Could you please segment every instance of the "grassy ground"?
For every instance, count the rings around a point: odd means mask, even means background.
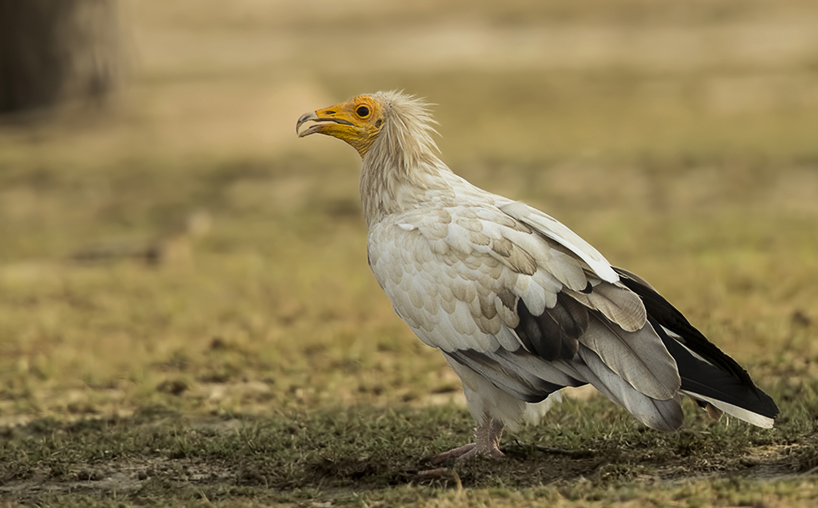
[[[43,120],[11,119],[0,126],[0,497],[7,505],[70,506],[168,505],[423,506],[813,506],[818,495],[818,382],[818,284],[818,143],[818,11],[811,2],[701,1],[674,7],[639,1],[458,3],[283,3],[190,1],[133,4],[135,70],[131,87],[103,110],[73,105]],[[508,436],[505,462],[474,462],[428,475],[422,458],[470,440],[471,424],[456,378],[439,355],[420,344],[397,318],[366,267],[365,236],[357,195],[357,157],[337,140],[294,137],[297,116],[364,91],[402,88],[435,102],[444,159],[471,182],[548,210],[596,246],[612,261],[649,279],[718,345],[742,362],[782,408],[777,428],[766,432],[735,421],[711,423],[689,406],[686,430],[666,436],[641,427],[606,400],[592,396],[570,399],[548,415],[545,425]],[[536,445],[575,449],[572,456],[546,455]]]

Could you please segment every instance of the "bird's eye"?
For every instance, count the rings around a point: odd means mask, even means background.
[[[356,109],[356,113],[359,117],[364,118],[368,117],[370,114],[370,110],[368,107],[364,106],[360,106]]]

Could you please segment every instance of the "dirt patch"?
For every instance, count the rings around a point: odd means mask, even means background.
[[[136,418],[120,421],[93,420],[69,423],[45,421],[7,431],[8,445],[32,460],[4,458],[0,497],[24,503],[40,503],[59,496],[84,496],[96,499],[159,499],[234,496],[276,496],[272,500],[300,499],[332,490],[334,496],[348,497],[363,492],[378,492],[406,485],[437,488],[478,488],[499,486],[517,489],[588,482],[598,487],[623,482],[681,484],[694,480],[714,481],[728,477],[770,481],[812,474],[814,449],[807,443],[748,447],[738,453],[710,451],[706,443],[687,443],[693,433],[666,442],[677,449],[652,447],[653,433],[636,432],[629,440],[646,434],[647,440],[622,447],[622,439],[596,436],[587,449],[558,453],[521,441],[511,441],[505,449],[507,457],[501,460],[479,459],[435,469],[412,447],[404,446],[381,428],[372,429],[372,421],[342,422],[349,415],[330,415],[278,420],[207,418],[193,421],[165,414],[158,418]],[[366,431],[372,434],[374,442],[357,441]],[[392,414],[386,428],[404,420]],[[419,426],[428,428],[430,424],[415,417]]]

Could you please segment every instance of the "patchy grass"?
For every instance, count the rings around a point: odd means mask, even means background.
[[[164,409],[148,408],[129,418],[83,420],[69,424],[48,418],[6,431],[6,443],[0,450],[0,492],[23,502],[80,504],[88,499],[100,504],[137,502],[150,504],[212,502],[243,504],[326,502],[343,506],[412,504],[420,500],[466,505],[472,498],[510,502],[521,499],[587,502],[615,498],[634,501],[642,497],[642,489],[661,489],[664,493],[655,500],[682,500],[682,506],[729,505],[762,493],[782,494],[793,502],[804,498],[806,492],[788,492],[780,487],[781,481],[799,485],[811,482],[818,455],[813,416],[818,408],[818,386],[811,382],[803,390],[775,392],[779,400],[796,399],[797,415],[785,419],[775,431],[766,432],[743,425],[707,424],[699,412],[690,413],[691,428],[671,436],[649,431],[599,397],[583,403],[569,401],[552,412],[548,424],[508,437],[505,461],[476,460],[448,470],[430,470],[423,457],[471,439],[471,418],[465,410],[448,407],[419,409],[356,407],[330,411],[282,412],[271,418],[228,415],[217,417],[190,417]],[[573,456],[552,455],[537,451],[538,444],[584,451]],[[448,495],[466,488],[470,494]],[[749,484],[750,492],[733,490]]]
[[[269,8],[251,0],[223,3],[141,3],[133,10],[142,64],[130,89],[104,112],[70,106],[42,123],[17,119],[0,124],[0,497],[7,505],[72,506],[166,505],[403,506],[811,506],[817,496],[818,343],[816,219],[818,215],[818,95],[813,2],[698,2],[685,13],[641,1],[597,2],[588,10],[572,2],[480,4],[464,19],[459,3],[369,4],[365,13],[293,6]],[[782,406],[777,428],[767,432],[736,422],[711,423],[690,407],[684,431],[667,436],[642,428],[603,398],[571,399],[550,413],[545,424],[506,438],[509,459],[429,472],[422,458],[470,440],[471,426],[458,381],[439,354],[421,345],[395,315],[365,265],[365,227],[359,215],[356,154],[333,139],[297,140],[292,129],[299,114],[363,91],[402,88],[435,101],[444,160],[475,184],[538,206],[559,218],[605,253],[608,259],[647,278],[719,345],[743,363]],[[536,446],[555,446],[582,452],[572,456],[543,454]],[[430,40],[448,51],[429,51]]]

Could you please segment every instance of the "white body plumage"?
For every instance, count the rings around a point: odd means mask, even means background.
[[[397,92],[379,92],[303,116],[298,125],[310,120],[332,124],[314,126],[299,135],[319,132],[342,138],[358,150],[363,159],[360,188],[364,214],[369,229],[368,258],[372,271],[400,317],[425,344],[440,349],[462,381],[468,404],[478,424],[476,451],[500,455],[497,445],[503,426],[516,428],[523,416],[537,422],[565,387],[590,384],[645,424],[666,432],[682,426],[681,395],[689,395],[716,417],[723,411],[761,427],[772,427],[777,408],[769,397],[756,388],[745,371],[705,338],[646,282],[627,271],[613,268],[599,252],[555,219],[522,203],[481,190],[450,171],[438,157],[431,135],[433,122],[424,104]],[[453,456],[461,456],[466,449],[456,449]],[[654,317],[647,311],[644,302],[650,303]]]
[[[557,305],[557,295],[565,290],[583,299],[627,331],[650,330],[640,299],[626,288],[614,286],[620,279],[602,255],[556,220],[524,204],[483,191],[451,172],[435,155],[425,111],[414,102],[384,93],[381,102],[390,106],[403,135],[381,135],[364,158],[361,180],[362,199],[369,229],[368,250],[371,269],[399,315],[423,342],[446,353],[473,351],[480,353],[512,352],[526,348],[514,330],[518,326],[517,301],[521,300],[535,317]],[[639,369],[650,375],[632,381],[643,390],[672,401],[665,417],[658,414],[645,418],[647,424],[662,428],[676,426],[681,415],[676,397],[681,382],[673,359],[655,335],[629,359],[627,346],[595,352],[618,357],[607,362],[615,365],[630,361],[641,364]],[[478,422],[493,417],[514,429],[528,404],[496,386],[503,385],[502,372],[478,372],[447,355],[447,359],[462,380],[469,406]],[[564,360],[560,366],[541,361],[531,367],[537,369],[535,376],[563,386],[574,384],[569,378],[590,383],[572,364],[573,360]],[[643,394],[614,375],[617,381],[611,390],[632,390],[617,398],[646,398]],[[516,372],[524,372],[523,363],[532,359],[522,358],[512,363]],[[589,285],[598,289],[587,295],[581,292]]]

